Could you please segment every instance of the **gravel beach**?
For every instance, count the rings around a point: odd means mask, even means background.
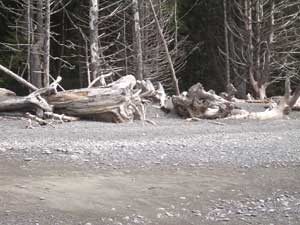
[[[189,122],[178,118],[170,117],[152,118],[156,125],[139,122],[123,124],[115,124],[81,121],[31,129],[26,129],[27,121],[0,117],[0,224],[170,224],[180,225],[191,224],[300,224],[300,120],[295,113],[290,119],[267,121],[227,120]]]

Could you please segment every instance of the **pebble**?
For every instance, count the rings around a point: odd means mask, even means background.
[[[123,217],[123,219],[127,221],[131,218],[129,216],[127,216]]]
[[[169,217],[173,217],[174,215],[172,213],[168,212],[164,213]]]
[[[26,162],[31,161],[34,159],[29,157],[28,158],[24,158],[24,161],[28,161]]]
[[[25,187],[26,189],[26,186],[17,184],[16,186],[15,184],[16,187],[24,189]]]
[[[202,212],[201,214],[200,210],[192,210],[191,213],[192,211],[193,215],[198,216],[202,216]]]
[[[274,213],[275,211],[275,209],[269,209],[268,212],[270,213]]]
[[[228,222],[230,221],[230,218],[220,218],[222,219],[217,219],[217,221],[221,221]]]
[[[76,155],[72,155],[70,158],[75,161],[80,159],[80,157]]]
[[[42,153],[48,155],[52,154],[53,153],[49,150],[46,150]]]

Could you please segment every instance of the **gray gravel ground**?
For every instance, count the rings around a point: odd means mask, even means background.
[[[171,116],[153,119],[157,125],[145,124],[138,122],[123,124],[113,124],[93,122],[75,122],[31,129],[26,129],[27,121],[4,118],[0,118],[0,224],[77,224],[132,225],[136,224],[185,225],[193,224],[197,225],[228,224],[233,225],[254,224],[275,225],[300,224],[300,118],[295,112],[290,119],[267,121],[230,120],[190,122]]]
[[[59,158],[66,160],[79,161],[93,161],[100,164],[122,167],[138,166],[145,166],[153,164],[172,165],[197,165],[205,163],[217,163],[248,167],[259,165],[267,166],[271,164],[283,165],[287,163],[292,166],[300,163],[300,120],[296,119],[269,121],[234,121],[224,120],[217,124],[212,121],[188,122],[178,119],[156,120],[157,126],[138,122],[125,124],[114,124],[91,122],[75,122],[58,125],[54,128],[50,127],[38,127],[34,129],[25,129],[27,122],[23,121],[1,119],[0,152],[6,152],[13,157],[19,157],[37,159],[55,160]]]

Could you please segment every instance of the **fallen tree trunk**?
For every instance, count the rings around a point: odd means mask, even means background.
[[[61,77],[58,77],[57,80],[52,83],[49,87],[38,89],[29,95],[24,97],[17,96],[16,97],[14,92],[5,91],[2,89],[1,93],[0,93],[2,97],[0,99],[0,112],[6,112],[27,111],[34,111],[36,112],[40,110],[48,112],[52,112],[52,106],[47,103],[43,96],[45,95],[49,95],[57,92],[56,90],[57,86],[61,80]]]
[[[92,120],[118,123],[130,121],[136,118],[142,119],[143,113],[141,100],[138,95],[134,93],[133,88],[136,84],[136,80],[132,75],[128,75],[105,87],[95,88],[89,88],[64,91],[47,97],[47,102],[54,106],[54,112],[82,118]]]
[[[57,92],[56,88],[61,79],[61,77],[47,88],[39,89],[27,96],[23,97],[11,96],[3,101],[0,101],[0,111],[4,112],[11,111],[36,111],[38,108],[44,110],[42,111],[59,113],[71,116],[79,117],[83,119],[90,119],[99,121],[114,122],[124,122],[132,120],[135,118],[144,119],[142,102],[138,93],[134,92],[133,88],[136,84],[136,80],[132,75],[128,75],[110,84],[106,87],[94,88],[89,88]],[[9,93],[2,91],[6,94]]]
[[[0,112],[25,111],[35,111],[39,108],[44,110],[47,111],[51,111],[52,109],[42,98],[35,96],[31,96],[21,97],[13,96],[15,97],[11,97],[5,100],[0,102]]]
[[[52,95],[47,98],[47,100],[50,104],[54,106],[54,112],[58,113],[62,113],[71,116],[79,117],[83,119],[87,119],[99,121],[112,122],[124,122],[129,121],[134,119],[134,115],[138,113],[136,109],[138,102],[133,95],[132,91],[128,90],[107,88],[85,88],[87,89],[82,89],[66,91],[57,93],[56,95]]]
[[[203,86],[199,83],[190,88],[187,93],[184,93],[179,96],[173,96],[172,99],[174,106],[175,111],[181,116],[187,118],[213,119],[222,118],[227,117],[231,112],[234,107],[233,103],[217,95],[211,91],[208,92],[204,90]]]
[[[290,80],[291,79],[287,78],[285,84],[285,94],[281,99],[279,103],[274,103],[272,108],[267,110],[263,112],[249,112],[244,110],[240,110],[237,114],[231,116],[229,119],[251,119],[262,120],[277,119],[281,119],[285,117],[289,114],[292,109],[295,109],[297,101],[299,100],[300,94],[300,85],[296,88],[292,96],[291,94],[290,81]]]

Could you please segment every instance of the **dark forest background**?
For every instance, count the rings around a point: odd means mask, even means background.
[[[177,0],[176,3],[177,10],[175,15],[173,12],[175,1],[168,1],[168,6],[163,10],[169,10],[172,19],[175,16],[177,24],[171,21],[168,27],[172,32],[176,31],[179,38],[183,42],[180,46],[181,56],[180,68],[177,71],[181,91],[187,90],[192,85],[198,82],[202,83],[206,89],[212,89],[218,92],[226,91],[226,58],[224,53],[226,49],[224,17],[224,0]],[[85,72],[81,62],[84,61],[84,43],[80,34],[74,27],[74,22],[80,24],[80,18],[88,19],[88,1],[76,0],[69,1],[63,0],[64,10],[60,10],[51,16],[51,30],[52,34],[51,43],[51,54],[50,73],[55,77],[59,75],[63,76],[63,86],[67,89],[79,88],[87,84],[82,77]],[[27,75],[23,65],[26,63],[26,54],[21,47],[17,46],[20,43],[26,43],[26,38],[19,29],[16,33],[16,24],[19,18],[15,14],[10,12],[10,8],[14,9],[20,7],[20,2],[11,0],[2,0],[0,7],[0,58],[0,63],[16,73],[26,78]],[[242,92],[239,97],[244,97],[246,93],[251,92],[255,95],[250,80],[247,78],[245,70],[240,68],[234,69],[234,65],[236,61],[230,61],[231,71],[231,81],[236,86],[243,85]],[[25,89],[4,74],[0,72],[0,87],[7,88],[22,94],[26,93]],[[238,20],[233,4],[228,3],[228,28],[234,24],[238,24],[243,28],[243,22]],[[268,87],[267,91],[268,95],[282,94],[282,79],[278,79]],[[290,39],[291,43],[297,37],[300,41],[299,34],[299,18],[293,21],[293,28],[296,36]],[[296,14],[288,7],[292,7],[299,12],[299,4],[292,4],[294,1],[285,1],[293,5],[282,9],[286,10],[286,14]],[[272,1],[268,0],[263,9],[271,15],[265,19],[267,24],[272,15],[267,8]],[[253,5],[253,17],[259,16],[259,12],[255,10],[255,5],[260,0],[250,1]],[[116,43],[115,36],[106,37],[105,44]],[[293,75],[299,74],[299,69],[298,64],[293,64]],[[282,78],[289,75],[287,72],[279,75],[272,71],[272,74]],[[299,61],[299,52],[296,51],[293,60]],[[229,34],[229,40],[232,35],[232,42],[237,43],[234,39],[237,35]],[[4,43],[17,44],[10,49]],[[247,37],[246,31],[238,32]],[[293,45],[293,48],[287,48],[289,51],[297,49]],[[258,33],[258,29],[253,28],[254,34]],[[64,61],[55,59],[57,57],[63,58]],[[170,48],[174,48],[174,44],[170,43]],[[247,42],[248,38],[244,38],[243,42]],[[73,22],[67,17],[73,17]],[[117,30],[118,25],[116,21],[115,25]],[[254,19],[252,23],[258,23]],[[234,2],[245,2],[235,0]],[[262,30],[266,28],[261,25]],[[297,83],[297,78],[293,80]],[[249,64],[244,66],[248,68]],[[262,57],[261,61],[265,61]],[[68,16],[66,12],[70,13]]]

